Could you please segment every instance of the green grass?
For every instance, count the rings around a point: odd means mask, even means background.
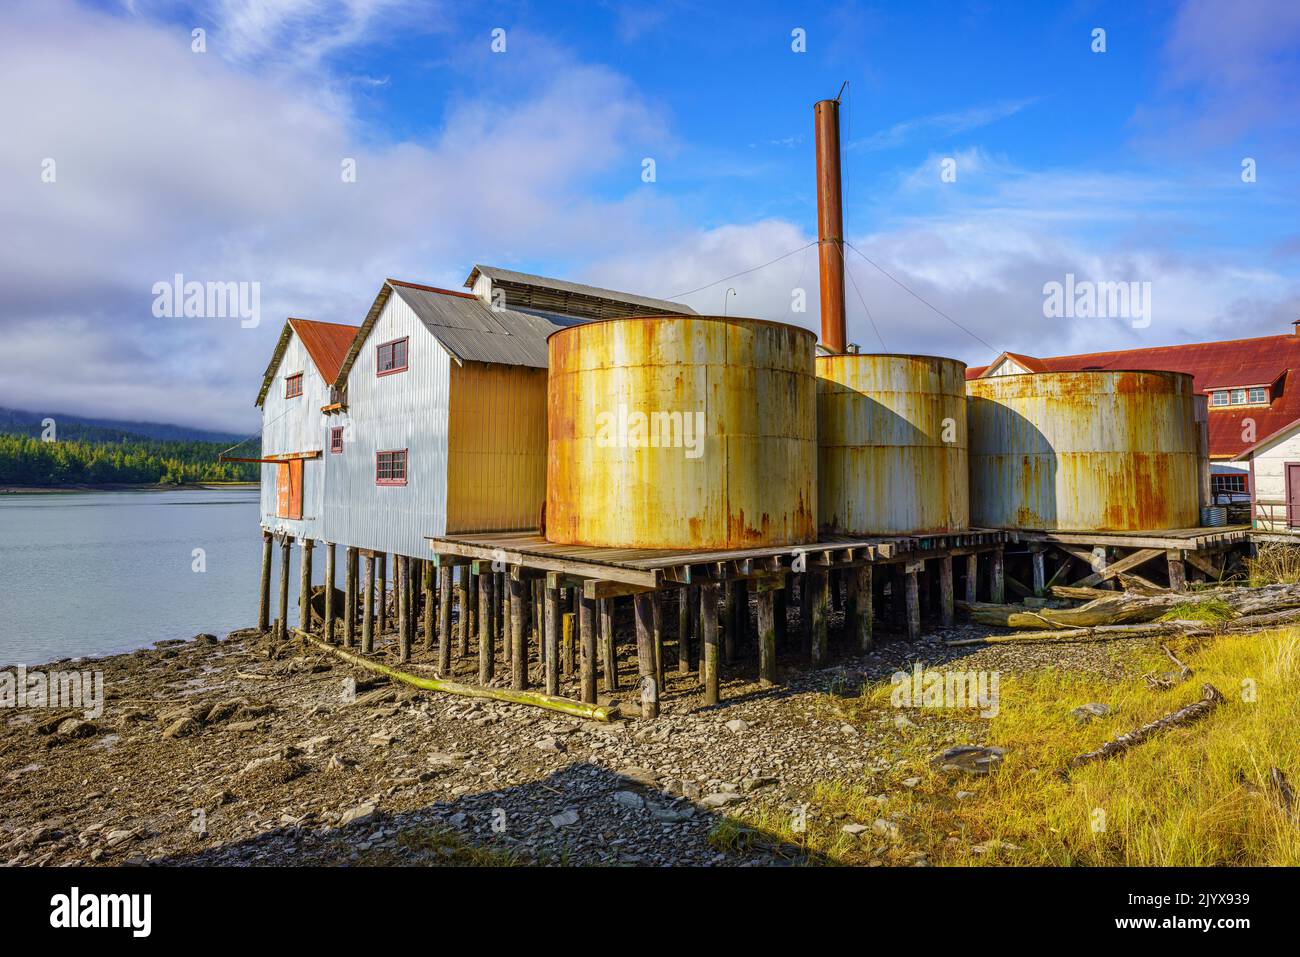
[[[1182,602],[1173,606],[1157,620],[1164,621],[1184,620],[1217,623],[1229,620],[1236,616],[1230,605],[1219,599],[1211,599],[1206,601]]]

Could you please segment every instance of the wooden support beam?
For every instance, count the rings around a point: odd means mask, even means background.
[[[787,583],[787,576],[783,574],[779,577],[780,587],[774,590],[775,635],[778,648],[784,648],[787,642],[789,590]]]
[[[547,587],[545,591],[544,606],[544,640],[545,686],[547,695],[558,695],[560,683],[559,623],[559,588]]]
[[[1175,592],[1183,592],[1187,591],[1186,578],[1186,569],[1180,550],[1171,550],[1166,553],[1170,589]]]
[[[1046,579],[1044,550],[1040,547],[1031,549],[1032,579],[1033,594],[1036,597],[1043,597],[1046,593],[1047,584]]]
[[[954,622],[955,593],[954,584],[953,559],[950,555],[944,554],[938,559],[939,571],[939,600],[941,624],[945,627],[951,627]]]
[[[689,585],[677,590],[678,602],[678,643],[677,654],[678,674],[687,675],[691,672],[690,655],[690,649],[693,619],[692,609],[693,600],[698,595],[698,586]]]
[[[653,719],[657,717],[659,708],[653,633],[653,597],[655,593],[647,593],[634,596],[634,606],[641,713],[642,719]]]
[[[776,633],[775,610],[777,592],[772,590],[761,590],[757,596],[757,614],[760,687],[773,687],[777,682],[776,651]]]
[[[907,629],[909,640],[916,641],[920,636],[920,604],[919,595],[918,572],[909,567],[905,572],[905,594]]]
[[[1216,565],[1212,556],[1200,554],[1195,551],[1187,551],[1184,556],[1186,561],[1201,571],[1212,580],[1219,581],[1222,577],[1222,568]]]
[[[470,622],[468,588],[469,570],[462,567],[456,576],[455,596],[457,615],[458,654],[461,658],[468,657],[470,644]]]
[[[1004,604],[1005,596],[1004,565],[1004,549],[1003,545],[997,545],[990,554],[990,603],[997,604]]]
[[[279,627],[278,640],[284,640],[288,632],[288,621],[287,617],[288,605],[289,579],[290,575],[292,538],[286,537],[281,542],[281,553],[279,583],[278,615]]]
[[[808,573],[807,581],[811,590],[811,624],[810,661],[813,667],[823,667],[829,659],[828,629],[830,608],[829,581],[829,573],[823,569],[815,568]]]
[[[394,555],[394,575],[396,610],[398,622],[398,636],[399,662],[404,663],[410,661],[411,649],[410,618],[408,605],[409,597],[409,557],[400,555]]]
[[[445,677],[452,675],[451,660],[451,595],[452,591],[451,584],[452,571],[450,566],[438,566],[438,673]]]
[[[375,556],[368,552],[365,556],[365,573],[363,599],[363,612],[361,646],[361,653],[366,654],[372,653],[374,648],[374,619],[375,575]]]
[[[387,628],[387,594],[388,572],[388,557],[386,553],[380,553],[376,556],[377,564],[378,588],[377,629],[376,634],[382,638]]]
[[[304,539],[301,544],[300,555],[300,592],[299,596],[300,626],[304,631],[311,632],[312,612],[310,601],[312,585],[312,554],[314,542],[310,539]]]
[[[971,553],[965,556],[966,564],[965,598],[968,605],[974,605],[977,600],[978,578],[978,553]]]
[[[525,690],[528,685],[528,672],[529,656],[527,630],[526,588],[524,580],[512,571],[509,581],[511,636],[512,641],[511,664],[512,687],[516,690]]]
[[[728,579],[723,585],[723,662],[729,666],[735,662],[736,639],[736,624],[738,619],[736,590],[737,583]]]
[[[700,671],[706,705],[716,705],[720,701],[718,668],[719,648],[718,621],[718,584],[711,582],[707,582],[701,585],[701,658]]]
[[[478,623],[479,683],[485,685],[494,678],[496,653],[495,648],[495,625],[494,600],[496,577],[493,572],[486,570],[479,573],[478,598],[479,602]],[[444,603],[447,625],[446,630],[450,638],[450,603],[448,599]],[[445,640],[443,646],[447,649],[445,653],[450,667],[450,640]],[[449,587],[451,570],[446,568],[447,581]]]
[[[851,622],[849,630],[849,639],[859,651],[864,653],[870,651],[873,646],[873,573],[871,565],[863,565],[853,570],[854,582],[852,592],[853,600],[848,616]]]
[[[597,600],[599,640],[603,686],[607,694],[619,691],[617,664],[617,644],[614,629],[614,601],[611,597]]]
[[[662,692],[665,687],[665,674],[663,648],[663,591],[651,592],[652,624],[652,636],[653,644],[657,695]]]
[[[577,670],[575,630],[575,616],[573,612],[564,611],[561,616],[561,655],[563,667],[563,673],[565,677],[572,677]]]
[[[424,595],[423,618],[426,651],[433,652],[436,647],[436,629],[437,601],[435,579],[436,572],[434,563],[430,560],[424,560],[422,564],[423,573],[422,578],[422,583]]]
[[[597,612],[595,599],[587,597],[584,590],[579,601],[580,667],[581,700],[589,704],[595,704],[597,699],[596,682],[597,636]]]
[[[1161,557],[1166,553],[1164,549],[1147,548],[1139,550],[1125,557],[1107,565],[1102,571],[1095,572],[1074,583],[1074,587],[1092,587],[1121,573],[1126,572],[1154,558]]]
[[[479,595],[479,576],[473,573],[473,565],[468,572],[462,571],[465,576],[467,635],[476,635],[481,633],[478,622],[480,608]],[[466,656],[469,652],[469,644],[467,639],[464,644],[462,654]]]
[[[354,547],[347,547],[345,551],[345,593],[343,639],[343,647],[348,648],[354,647],[356,640],[356,629],[358,590],[358,550]]]
[[[333,542],[326,544],[324,583],[325,588],[324,601],[323,639],[328,643],[335,643],[335,620],[336,616],[335,599],[336,565],[336,548]]]
[[[273,535],[268,531],[263,531],[263,540],[257,624],[259,632],[264,635],[268,631],[270,623],[270,597],[273,544]]]

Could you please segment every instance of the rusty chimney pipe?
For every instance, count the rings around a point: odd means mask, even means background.
[[[821,332],[822,345],[832,353],[844,353],[846,340],[844,275],[843,225],[841,185],[839,98],[819,101],[814,106],[815,117],[820,277]]]

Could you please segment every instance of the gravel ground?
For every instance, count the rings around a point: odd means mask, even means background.
[[[503,703],[420,692],[379,679],[293,641],[277,647],[246,630],[218,641],[212,636],[74,666],[103,671],[108,700],[102,717],[83,723],[78,713],[28,709],[11,713],[0,726],[0,861],[11,865],[465,863],[758,865],[798,862],[798,852],[778,844],[737,856],[716,850],[707,838],[721,816],[736,808],[792,812],[821,780],[847,779],[888,790],[897,777],[892,718],[882,717],[878,731],[845,725],[827,704],[828,689],[844,695],[918,661],[1009,673],[1048,667],[1120,673],[1107,644],[944,648],[943,640],[989,633],[962,625],[913,643],[884,635],[872,654],[848,657],[839,646],[833,667],[812,672],[783,657],[779,687],[760,689],[750,658],[724,670],[723,706],[704,708],[694,677],[675,674],[674,641],[667,645],[668,683],[658,721],[622,720],[604,724]],[[625,642],[620,667],[625,690],[613,697],[630,706],[636,659]],[[430,659],[418,657],[411,670],[427,669]],[[570,680],[561,693],[577,695]]]

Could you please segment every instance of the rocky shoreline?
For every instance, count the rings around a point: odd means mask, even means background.
[[[869,655],[839,658],[834,667],[814,672],[783,660],[780,687],[762,689],[751,661],[725,670],[722,706],[705,708],[693,675],[677,675],[672,666],[659,720],[600,723],[506,703],[419,691],[381,679],[295,641],[275,645],[251,629],[74,664],[104,673],[105,711],[99,718],[41,708],[0,712],[0,861],[12,865],[562,864],[751,865],[806,863],[799,850],[774,841],[737,856],[710,835],[732,810],[817,814],[814,791],[821,782],[847,779],[887,793],[906,785],[889,741],[901,728],[896,711],[882,712],[876,726],[846,725],[829,705],[828,690],[843,696],[915,664],[1009,671],[1055,666],[1114,673],[1115,658],[1099,645],[945,648],[942,641],[989,631],[960,625],[913,643],[886,636]],[[933,735],[935,748],[976,742],[954,739],[942,716],[918,715],[907,733]],[[621,663],[624,691],[612,697],[630,706],[635,664],[627,647]],[[878,863],[918,863],[888,853]],[[431,669],[431,660],[416,660],[410,670]]]

